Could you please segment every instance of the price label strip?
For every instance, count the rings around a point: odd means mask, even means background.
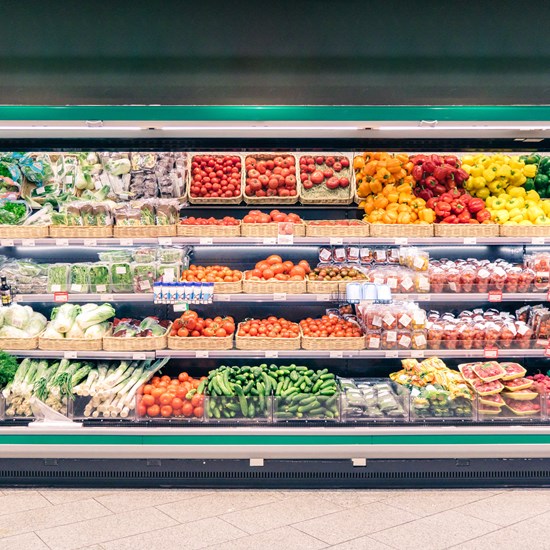
[[[159,245],[164,246],[171,246],[172,244],[172,238],[170,237],[158,237],[158,241]]]
[[[63,355],[64,359],[76,359],[78,355],[79,354],[75,351],[65,351]]]
[[[213,243],[213,239],[210,237],[201,237],[199,240],[199,244],[202,245],[212,245]]]
[[[195,357],[198,358],[208,358],[209,356],[209,352],[206,350],[199,350],[195,352]]]
[[[489,346],[484,348],[484,356],[485,358],[494,359],[498,358],[499,354],[498,352],[499,352],[498,348],[491,346]]]
[[[279,355],[278,351],[272,350],[267,350],[269,351],[265,351],[265,358],[278,358],[279,356]]]
[[[63,303],[68,302],[68,292],[54,292],[53,299],[54,302],[59,303]]]
[[[35,247],[36,245],[36,243],[34,239],[23,239],[22,242],[22,246],[27,247]]]
[[[488,301],[493,303],[502,302],[503,294],[502,296],[502,291],[490,291],[488,294]]]

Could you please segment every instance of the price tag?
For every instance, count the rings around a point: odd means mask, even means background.
[[[27,247],[32,247],[36,246],[36,243],[34,239],[23,239],[22,242],[22,246]]]
[[[499,291],[490,291],[488,294],[488,301],[491,302],[502,302],[502,291],[498,290]]]
[[[230,294],[214,294],[213,297],[215,301],[219,301],[228,302],[230,301]]]
[[[343,352],[341,351],[330,351],[329,353],[329,357],[332,358],[343,358]]]
[[[545,237],[532,237],[531,242],[531,244],[536,245],[544,245],[545,243]]]
[[[431,301],[431,295],[429,294],[419,294],[416,296],[416,300],[419,301],[425,301],[423,302]]]
[[[93,247],[97,246],[97,239],[84,239],[83,242],[84,246],[87,247]]]
[[[329,244],[332,245],[342,245],[343,243],[343,238],[339,237],[333,237],[329,239]]]
[[[277,240],[277,244],[284,245],[292,245],[294,242],[294,235],[292,234],[279,234]]]
[[[132,359],[135,360],[145,360],[146,358],[146,354],[144,353],[133,353],[132,355]]]
[[[464,237],[463,242],[466,245],[473,245],[477,244],[477,238],[475,237]]]
[[[330,301],[330,295],[328,294],[317,294],[316,297],[316,301],[323,302]]]
[[[133,239],[123,238],[121,238],[120,241],[119,240],[121,246],[133,246]]]
[[[279,355],[278,351],[274,350],[268,350],[270,351],[265,351],[265,358],[278,358],[279,356]]]
[[[274,293],[273,296],[273,301],[286,301],[287,299],[287,294],[285,293]]]
[[[173,307],[174,312],[176,312],[187,311],[189,308],[189,304],[187,303],[177,303],[179,304],[174,304]]]
[[[3,247],[13,247],[14,245],[14,240],[10,239],[1,239],[0,241],[0,245]]]
[[[411,297],[410,298],[408,294],[399,294],[395,297],[397,297],[401,300],[406,301],[413,300],[415,299],[414,295]]]
[[[158,241],[159,245],[163,245],[170,246],[172,245],[172,238],[170,237],[158,237]]]
[[[69,244],[68,239],[55,239],[55,242],[56,246],[62,247],[66,247],[70,245]]]
[[[263,244],[266,245],[272,245],[277,244],[277,239],[274,237],[268,237],[263,239]]]
[[[213,243],[213,239],[210,237],[201,237],[199,240],[199,244],[202,245],[212,245]]]
[[[411,358],[423,358],[425,357],[425,353],[424,350],[411,350]]]
[[[548,291],[546,297],[546,301],[550,301],[550,291]]]
[[[408,238],[406,237],[397,237],[394,242],[395,242],[396,245],[407,245],[408,243]]]
[[[209,356],[209,351],[207,350],[199,350],[195,352],[195,357],[198,358],[208,358]]]
[[[68,292],[54,292],[53,298],[54,302],[59,303],[63,303],[68,302]]]
[[[114,295],[110,294],[100,294],[99,297],[99,301],[107,302],[111,302],[114,301]]]
[[[499,352],[498,348],[497,348],[493,346],[489,346],[484,348],[484,357],[487,358],[494,359],[498,358]]]
[[[397,358],[398,356],[398,351],[396,350],[387,350],[389,351],[385,351],[385,357],[388,358]]]
[[[76,359],[77,357],[77,352],[75,351],[65,351],[63,355],[64,359]]]
[[[546,357],[550,357],[550,346],[547,346],[544,351],[544,356]]]

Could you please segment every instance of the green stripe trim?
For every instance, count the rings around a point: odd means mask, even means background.
[[[167,121],[359,121],[413,121],[428,120],[451,121],[550,121],[550,105],[500,106],[163,106],[145,105],[143,106],[0,106],[0,120],[27,120],[47,121],[77,120],[134,121],[140,120]]]
[[[497,445],[550,444],[550,434],[464,434],[450,435],[446,434],[436,435],[337,435],[258,435],[208,435],[191,433],[184,435],[128,435],[82,434],[0,434],[0,445],[83,445],[87,446],[104,445],[129,445],[148,446],[163,445],[186,446],[300,446],[309,445],[313,446],[356,445],[410,445]]]

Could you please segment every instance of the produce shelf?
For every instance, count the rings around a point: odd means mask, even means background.
[[[417,302],[436,302],[440,303],[471,302],[481,303],[498,301],[507,302],[544,302],[548,300],[548,293],[530,292],[532,293],[503,293],[502,298],[496,299],[487,293],[447,293],[393,294],[395,300],[407,300]],[[247,294],[243,293],[231,294],[214,294],[213,298],[214,302],[317,302],[338,301],[346,298],[344,293],[322,294],[309,293],[301,294],[287,294],[283,293],[263,294]],[[153,302],[153,293],[105,294],[83,294],[68,294],[66,302],[113,302],[144,303]],[[21,303],[53,302],[66,301],[58,298],[53,294],[19,294],[14,297],[14,302]]]
[[[52,359],[60,358],[77,359],[89,359],[134,360],[155,359],[155,352],[124,352],[102,351],[49,351],[35,349],[37,350],[27,350],[23,351],[11,350],[3,350],[17,357],[45,358]]]
[[[222,246],[245,246],[250,245],[273,246],[289,246],[288,241],[279,244],[276,237],[162,237],[158,238],[107,238],[87,239],[79,238],[57,239],[51,238],[29,239],[0,239],[0,247],[17,246],[38,246],[69,247],[73,246],[102,247],[144,245],[159,245]],[[414,238],[398,237],[394,238],[354,237],[295,237],[292,242],[297,245],[308,246],[333,245],[404,245],[442,245],[446,246],[483,245],[541,245],[550,244],[550,235],[546,237],[472,237],[450,238],[442,237]]]

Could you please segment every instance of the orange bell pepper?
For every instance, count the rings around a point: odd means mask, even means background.
[[[355,156],[353,160],[353,168],[356,170],[361,170],[365,165],[365,159],[361,156]]]
[[[357,192],[360,197],[366,197],[372,193],[370,192],[372,192],[370,183],[366,181],[362,181],[359,185],[357,191]]]
[[[423,199],[419,198],[416,198],[411,201],[410,205],[414,212],[415,211],[419,211],[423,209],[424,208],[426,203]]]
[[[383,189],[383,186],[380,180],[376,179],[374,179],[368,184],[370,185],[371,193],[376,194],[374,195],[381,193]]]
[[[397,223],[398,218],[398,214],[396,212],[390,211],[389,212],[385,212],[385,213],[382,217],[382,223],[387,224],[393,224]]]
[[[402,224],[408,224],[412,223],[410,213],[408,212],[401,212],[398,214],[398,218],[397,223]]]
[[[375,196],[374,201],[375,208],[380,209],[384,209],[388,206],[389,202],[387,198],[382,195],[379,195]]]
[[[389,203],[386,207],[385,209],[387,212],[391,211],[398,212],[399,210],[399,206],[401,206],[397,203]]]
[[[400,193],[399,194],[399,203],[402,204],[410,204],[414,199],[414,195],[412,195],[408,192],[402,192]]]

